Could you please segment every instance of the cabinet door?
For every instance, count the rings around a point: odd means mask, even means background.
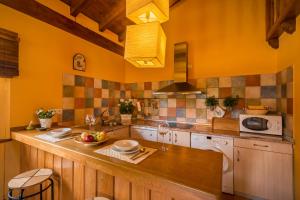
[[[234,189],[236,193],[240,193],[249,196],[262,198],[266,199],[279,200],[284,199],[286,200],[293,199],[292,162],[292,156],[288,154],[284,154],[265,151],[244,148],[236,147],[234,149]]]
[[[164,139],[163,136],[160,134],[158,134],[158,142],[163,142],[163,141],[167,144],[173,144],[173,136],[172,131],[168,131],[170,132],[164,136]]]
[[[132,128],[131,131],[131,137],[133,138],[146,140],[151,141],[155,141],[156,143],[157,139],[157,130],[153,129],[134,128]]]
[[[122,139],[129,138],[129,128],[127,127],[125,128],[123,128],[115,130],[111,132],[108,132],[109,137],[116,139]]]
[[[173,144],[176,145],[188,147],[190,147],[190,140],[191,140],[190,136],[190,132],[176,131],[172,131],[173,137]]]

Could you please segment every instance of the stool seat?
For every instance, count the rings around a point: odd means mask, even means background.
[[[8,188],[13,189],[25,189],[25,188],[40,184],[50,178],[53,174],[53,170],[51,169],[42,168],[40,169],[36,169],[28,171],[25,172],[18,175],[11,179],[8,183]]]

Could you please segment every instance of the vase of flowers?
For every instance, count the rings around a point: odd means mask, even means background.
[[[51,128],[52,122],[52,118],[55,114],[55,110],[51,109],[47,110],[42,109],[38,109],[36,112],[38,118],[40,123],[41,128]]]
[[[132,100],[127,100],[121,99],[119,105],[119,109],[121,117],[121,123],[124,125],[129,125],[131,123],[132,115],[135,106],[133,104]]]
[[[219,103],[218,99],[215,98],[215,96],[213,96],[206,98],[205,103],[205,105],[212,111],[214,111],[216,107],[217,105],[218,107]]]

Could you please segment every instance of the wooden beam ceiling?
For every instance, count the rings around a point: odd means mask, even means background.
[[[124,47],[121,46],[104,37],[89,29],[79,24],[51,9],[34,0],[26,0],[26,2],[23,0],[0,0],[0,3],[33,17],[65,31],[77,36],[81,38],[97,45],[108,50],[120,55],[123,56],[124,51]]]
[[[75,17],[92,1],[90,0],[72,0],[71,3],[70,10],[70,14]]]

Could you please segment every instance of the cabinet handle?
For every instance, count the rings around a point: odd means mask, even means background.
[[[169,142],[171,142],[171,133],[169,133]]]
[[[266,148],[270,146],[266,145],[253,144],[253,146],[259,147],[263,147]]]
[[[175,132],[175,143],[177,143],[177,134]]]
[[[240,160],[240,153],[238,149],[237,151],[237,162],[241,161]]]

